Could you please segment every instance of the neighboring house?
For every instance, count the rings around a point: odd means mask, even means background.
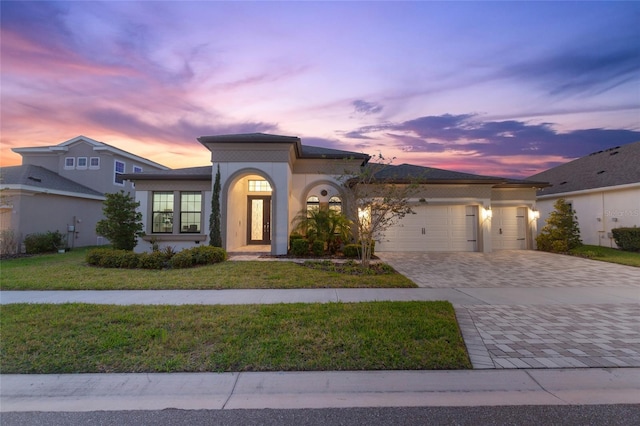
[[[554,203],[561,198],[565,199],[575,211],[578,219],[583,244],[612,247],[617,248],[610,231],[614,228],[640,226],[640,142],[635,142],[591,154],[532,176],[528,179],[548,181],[551,185],[538,191],[537,204],[541,214],[541,226],[554,208]]]
[[[212,182],[219,165],[221,176],[221,218],[223,246],[229,252],[251,249],[286,255],[294,216],[304,209],[321,205],[349,212],[351,206],[344,205],[346,197],[337,178],[347,169],[356,170],[367,165],[370,156],[364,154],[302,145],[300,139],[295,137],[260,134],[201,136],[198,141],[210,150],[213,166],[125,175],[136,183],[136,198],[144,217],[146,235],[136,247],[136,251],[149,251],[153,244],[181,249],[208,242]],[[489,252],[495,249],[532,249],[536,228],[535,193],[545,183],[483,176],[409,165],[391,166],[380,180],[391,179],[400,183],[421,176],[420,190],[411,201],[417,214],[407,216],[397,225],[390,229],[376,247],[377,251],[472,251]]]
[[[124,174],[155,170],[167,170],[167,167],[98,141],[83,136],[79,136],[55,146],[16,148],[12,150],[22,156],[22,165],[0,168],[0,188],[2,192],[2,202],[0,208],[0,229],[4,232],[12,232],[19,247],[27,234],[58,230],[67,236],[69,248],[107,243],[94,232],[97,222],[103,218],[102,204],[105,199],[104,194],[123,191],[134,193],[134,186],[122,178]]]

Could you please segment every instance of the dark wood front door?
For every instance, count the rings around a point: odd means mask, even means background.
[[[248,206],[247,210],[248,214],[247,222],[248,226],[247,233],[247,244],[257,244],[261,245],[270,244],[270,228],[271,206],[271,196],[248,196]]]

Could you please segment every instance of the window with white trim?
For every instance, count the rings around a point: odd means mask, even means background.
[[[100,167],[100,157],[91,157],[89,161],[89,168],[92,169],[99,169]]]
[[[77,160],[77,169],[87,169],[88,165],[88,158],[86,157],[78,157]]]
[[[138,166],[133,166],[133,173],[142,173],[143,171],[142,167]]]
[[[122,176],[125,172],[125,163],[121,161],[117,160],[115,160],[114,167],[114,184],[122,186],[124,186],[124,180]]]
[[[71,169],[75,168],[75,157],[66,157],[65,159],[64,168],[67,169]]]
[[[199,233],[201,229],[202,205],[202,196],[201,192],[180,192],[180,233]]]
[[[174,202],[174,192],[153,192],[152,197],[152,233],[173,233]]]

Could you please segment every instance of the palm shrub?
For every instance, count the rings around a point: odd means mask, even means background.
[[[582,245],[578,221],[574,211],[569,203],[562,199],[558,199],[554,205],[554,210],[546,220],[545,225],[536,239],[538,250],[559,253],[565,253],[572,249]]]
[[[342,243],[350,238],[352,222],[342,213],[329,209],[320,209],[306,210],[306,209],[297,214],[294,220],[294,232],[304,235],[313,244],[314,241],[321,241],[325,242],[325,248],[332,254],[336,253],[340,247]]]

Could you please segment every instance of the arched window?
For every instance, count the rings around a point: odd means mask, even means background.
[[[340,197],[336,196],[332,196],[329,200],[329,209],[337,212],[340,213],[342,212],[342,203]]]
[[[319,210],[320,205],[319,198],[316,196],[311,196],[307,198],[306,208],[307,206],[307,211],[315,210]]]

